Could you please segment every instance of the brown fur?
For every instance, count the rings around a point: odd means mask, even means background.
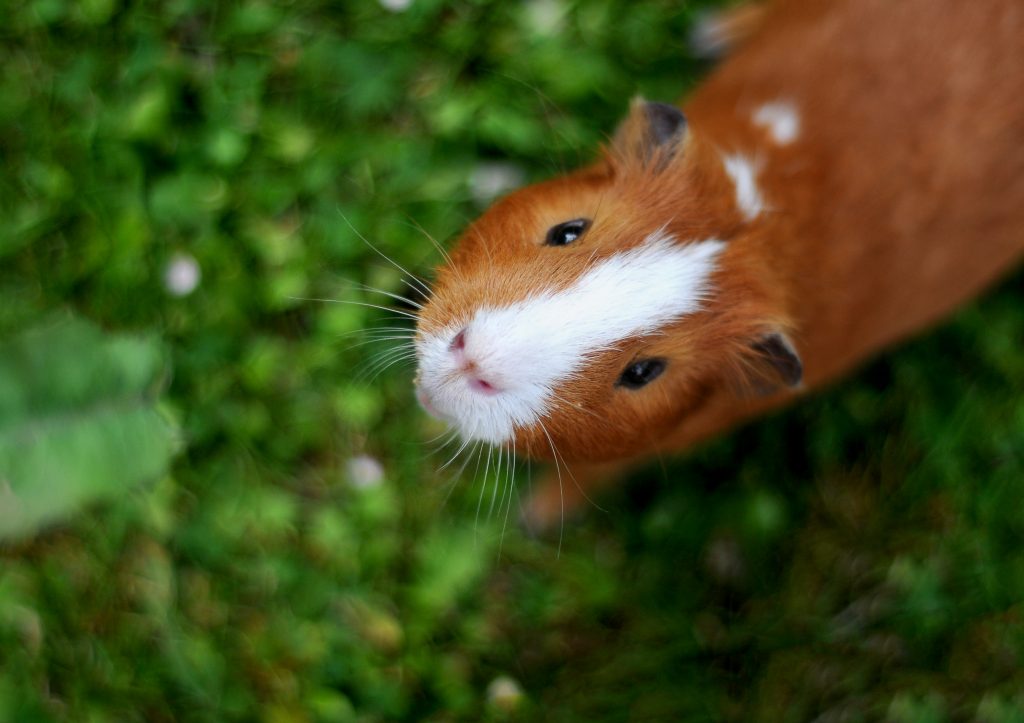
[[[1024,252],[1024,8],[1018,0],[785,0],[774,4],[760,17],[760,29],[696,91],[684,107],[691,126],[682,145],[666,157],[645,155],[643,115],[635,108],[600,161],[576,173],[523,189],[495,204],[468,231],[437,278],[436,293],[419,322],[426,331],[469,315],[479,302],[508,303],[545,288],[568,286],[592,260],[629,248],[663,225],[680,240],[718,238],[729,242],[713,278],[714,292],[705,309],[672,325],[666,335],[636,340],[597,358],[583,377],[566,386],[545,425],[562,459],[592,463],[681,449],[794,397],[790,389],[764,398],[749,391],[764,370],[751,345],[767,331],[786,332],[804,361],[804,389],[817,387],[843,374],[875,352],[940,319],[1006,271]],[[759,163],[758,184],[769,208],[747,223],[735,206],[733,186],[721,167],[720,152],[745,154]],[[791,145],[779,146],[751,120],[757,106],[776,99],[793,103],[801,118],[801,134]],[[671,360],[664,376],[636,393],[611,389],[622,368],[640,352]],[[563,249],[541,246],[547,228],[578,216],[594,220],[583,242]],[[516,448],[534,457],[551,458],[551,445],[541,429],[520,430]]]

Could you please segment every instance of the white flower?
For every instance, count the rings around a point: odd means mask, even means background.
[[[176,253],[165,268],[164,277],[164,285],[168,292],[175,296],[183,297],[192,293],[199,284],[201,277],[201,270],[195,258],[190,255],[182,253]]]
[[[563,29],[567,8],[558,0],[532,0],[525,5],[527,23],[536,34],[544,36],[554,36],[559,34]]]
[[[379,0],[381,6],[390,11],[395,12],[403,12],[411,6],[413,0]]]
[[[351,485],[359,489],[366,489],[378,486],[384,478],[384,469],[379,461],[368,455],[359,455],[349,459],[346,464],[346,477]]]
[[[506,675],[498,675],[488,686],[486,696],[490,705],[506,713],[512,713],[519,707],[523,698],[523,690],[517,681]]]

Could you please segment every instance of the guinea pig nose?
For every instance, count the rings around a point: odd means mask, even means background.
[[[454,352],[457,351],[461,351],[465,349],[465,343],[466,329],[463,329],[455,336],[449,346],[449,350]]]

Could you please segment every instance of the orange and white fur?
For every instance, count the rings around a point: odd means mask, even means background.
[[[658,452],[680,450],[844,374],[871,355],[948,314],[1011,268],[1024,252],[1024,4],[1017,0],[781,0],[766,7],[754,32],[680,108],[638,100],[598,161],[574,173],[519,190],[499,201],[470,226],[438,273],[432,296],[419,315],[417,393],[424,407],[456,427],[464,438],[516,449],[518,454],[567,464],[574,476],[536,492],[528,516],[543,525],[574,506],[611,466]]]

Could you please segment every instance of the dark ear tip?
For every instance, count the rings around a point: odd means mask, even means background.
[[[796,387],[801,383],[803,374],[803,367],[801,359],[786,336],[780,333],[771,333],[753,345],[753,349],[767,358],[778,374],[780,379],[789,387]]]
[[[644,105],[646,114],[650,125],[651,132],[657,143],[664,143],[680,134],[685,128],[687,124],[685,115],[678,107],[664,103],[647,101]]]

